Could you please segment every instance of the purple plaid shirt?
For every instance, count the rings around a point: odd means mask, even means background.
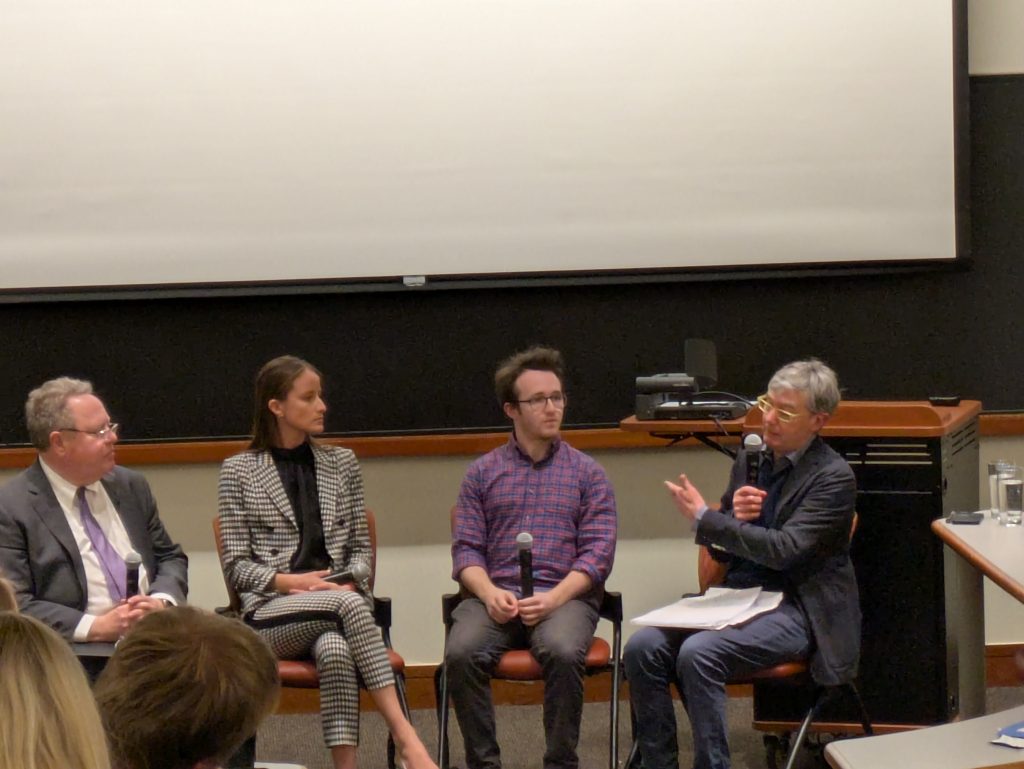
[[[594,459],[557,439],[548,455],[536,464],[519,447],[513,435],[508,443],[477,459],[468,470],[459,493],[452,549],[454,579],[468,566],[482,566],[495,586],[521,595],[516,536],[525,531],[533,535],[533,563],[535,587],[541,591],[551,589],[575,569],[589,576],[595,586],[605,583],[613,565],[617,528],[614,494],[604,471]]]

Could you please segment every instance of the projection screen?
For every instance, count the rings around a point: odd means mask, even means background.
[[[567,274],[956,259],[954,3],[931,0],[431,0],[326,1],[150,0],[0,0],[0,291],[92,286],[204,285],[490,275]]]

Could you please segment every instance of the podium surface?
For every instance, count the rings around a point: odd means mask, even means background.
[[[953,407],[936,407],[925,401],[851,401],[842,402],[821,432],[822,436],[913,437],[938,437],[965,424],[980,414],[982,404],[978,401],[966,400]],[[760,432],[762,425],[762,414],[756,406],[750,409],[745,418],[729,420],[641,420],[631,415],[620,422],[620,429],[632,432],[645,432],[657,436],[672,437],[688,435],[725,436],[739,436],[751,432]]]

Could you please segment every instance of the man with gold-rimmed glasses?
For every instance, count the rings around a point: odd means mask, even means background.
[[[187,558],[165,531],[149,486],[141,474],[115,465],[115,449],[119,429],[87,381],[63,377],[48,381],[31,392],[26,403],[26,418],[30,439],[38,452],[37,462],[0,488],[0,569],[14,584],[21,610],[50,625],[71,642],[116,642],[138,619],[171,603],[183,603],[187,592]],[[139,556],[137,595],[126,562],[130,554]]]
[[[856,579],[849,556],[849,537],[853,520],[856,488],[852,469],[817,435],[841,401],[836,374],[821,361],[813,359],[791,363],[774,373],[766,393],[756,400],[763,414],[764,451],[753,457],[742,450],[735,462],[719,510],[709,509],[698,489],[682,474],[677,483],[666,482],[673,504],[695,526],[697,544],[707,546],[713,558],[725,565],[724,587],[735,588],[759,587],[784,594],[781,606],[742,625],[717,631],[694,631],[648,627],[637,632],[627,644],[624,659],[636,721],[636,733],[644,769],[678,769],[678,747],[669,685],[674,683],[680,692],[692,726],[696,769],[728,769],[730,761],[725,718],[726,681],[782,662],[809,658],[812,678],[821,685],[835,685],[851,681],[857,673],[860,638],[860,613]],[[759,461],[756,484],[748,484],[748,464]]]

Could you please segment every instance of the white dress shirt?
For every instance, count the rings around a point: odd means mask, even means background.
[[[80,554],[86,578],[87,603],[84,616],[74,631],[73,640],[79,642],[86,641],[95,617],[108,611],[113,607],[107,582],[100,560],[82,523],[81,514],[76,496],[78,487],[66,480],[41,459],[41,465],[67,521]],[[121,519],[100,480],[85,487],[89,508],[114,550],[123,558],[134,549]],[[149,585],[149,576],[145,566],[140,564],[139,577],[140,594],[146,595]],[[171,596],[157,592],[153,597],[176,603]]]

